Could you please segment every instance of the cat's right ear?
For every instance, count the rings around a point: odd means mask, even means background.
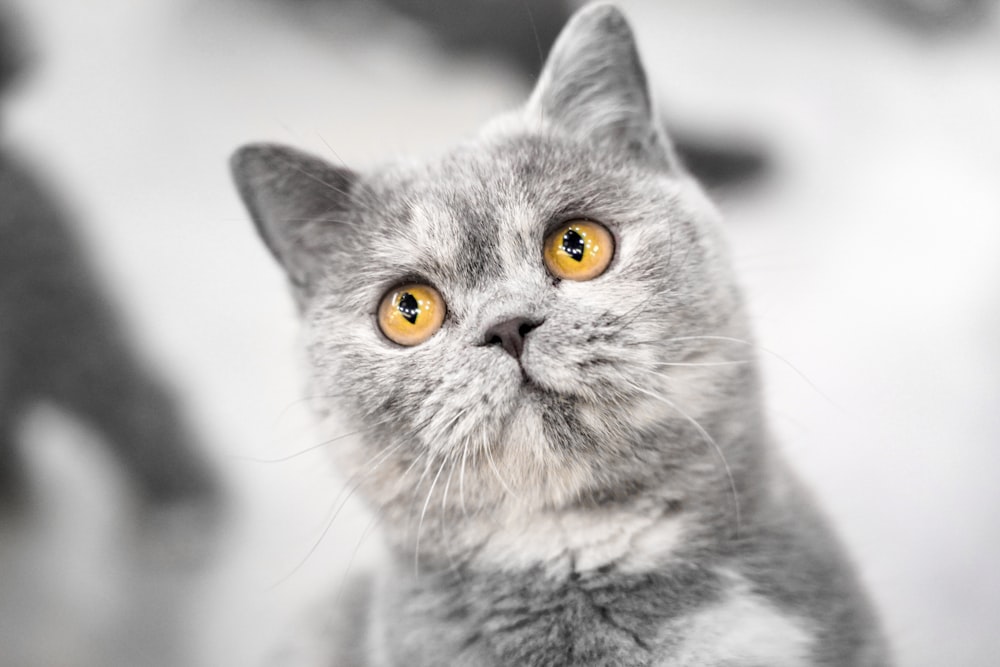
[[[315,157],[294,149],[274,144],[253,144],[237,149],[230,161],[234,181],[262,239],[285,270],[293,284],[307,294],[326,269],[330,250],[336,244],[342,223],[349,212],[353,188],[357,180],[356,174],[348,169],[335,167]]]
[[[676,160],[672,148],[659,123],[632,30],[621,11],[612,5],[598,3],[588,5],[573,15],[554,44],[526,108],[527,118],[544,118],[572,134],[617,150],[622,150],[658,168],[676,169]]]

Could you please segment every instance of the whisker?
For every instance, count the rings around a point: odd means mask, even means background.
[[[316,131],[317,136],[340,164],[342,166],[346,167],[347,163],[332,146],[323,135]],[[370,183],[363,179],[359,179],[358,182],[368,194],[372,196],[373,199],[377,199],[376,194]],[[358,199],[354,199],[358,203],[363,203]]]
[[[270,588],[277,587],[289,579],[299,571],[318,548],[329,532],[339,514],[356,491],[367,478],[376,471],[379,466],[397,449],[403,444],[401,442],[379,453],[376,457],[378,461],[362,474],[357,473],[348,480],[331,505],[337,507],[327,519],[324,527],[319,536],[302,559],[297,563],[293,569],[270,586]],[[352,484],[352,480],[356,482],[341,502],[337,506],[338,501],[348,487]]]
[[[318,130],[315,134],[326,147],[338,162],[342,165],[346,165],[346,162],[342,158],[327,140]]]
[[[281,409],[274,420],[274,425],[276,425],[282,420],[289,410],[302,404],[303,403],[320,399],[341,398],[346,394],[321,394],[301,397],[290,402]]]
[[[498,481],[504,490],[516,500],[520,501],[520,497],[509,487],[500,474],[493,457],[488,442],[483,448],[489,463]]]
[[[670,342],[692,340],[709,340],[729,342],[755,348],[770,355],[782,363],[791,370],[814,391],[833,406],[845,414],[849,414],[849,412],[824,392],[790,361],[775,351],[753,342],[733,337],[713,335],[704,335],[702,336],[685,336],[672,338],[662,342]]]
[[[700,423],[684,411],[675,403],[664,396],[645,389],[637,385],[629,383],[635,390],[665,403],[695,427],[704,440],[711,445],[722,464],[728,480],[733,501],[736,527],[735,534],[738,539],[740,533],[742,521],[741,516],[741,507],[735,480],[727,460],[721,448],[714,439]]]
[[[429,474],[434,462],[433,456],[430,451],[425,450],[420,456],[427,455],[424,465],[424,469],[417,481],[412,490],[406,530],[407,539],[409,538],[412,525],[412,519],[415,513],[414,510],[420,489],[424,481]]]
[[[536,23],[527,0],[522,0],[522,4],[527,15],[534,38],[538,54],[540,71],[544,66],[544,53]]]
[[[343,574],[334,599],[334,607],[338,606],[340,599],[349,577],[350,571],[363,544],[369,535],[380,522],[383,517],[383,509],[381,506],[366,526],[353,550]]]
[[[357,430],[331,438],[320,443],[310,446],[291,454],[281,457],[270,459],[266,459],[243,455],[234,455],[232,458],[239,460],[257,463],[267,464],[284,462],[316,450],[326,447],[335,442],[373,429],[375,426],[369,428]]]
[[[452,478],[458,458],[453,452],[450,452],[445,460],[452,459],[452,463],[443,491],[441,506],[442,513],[446,512],[447,506],[447,499]]]
[[[733,360],[729,361],[705,362],[655,362],[654,366],[687,367],[709,367],[722,366],[745,365],[753,362],[751,360]]]
[[[411,471],[423,457],[427,452],[420,452],[414,459],[404,472],[397,482],[396,486],[394,488],[393,493],[396,494],[401,490],[402,483]]]
[[[293,162],[287,161],[288,165],[307,178],[346,198],[351,202],[370,212],[371,210],[365,203],[358,200],[356,196],[349,191],[345,191],[302,168]]]
[[[274,221],[281,223],[307,223],[311,222],[318,223],[352,224],[352,221],[345,219],[329,216],[290,217],[287,216],[283,217],[276,217]]]
[[[429,452],[425,450],[419,453],[414,459],[397,481],[393,491],[393,495],[397,496],[401,493],[404,482],[411,472],[416,466]],[[425,475],[422,474],[420,479],[414,488],[412,493],[412,497],[415,502],[416,494]],[[412,502],[409,514],[410,518],[407,522],[406,533],[408,538],[412,517]],[[425,472],[428,467],[425,464]]]
[[[439,521],[441,533],[442,543],[444,545],[446,554],[453,568],[455,564],[451,549],[449,545],[450,539],[447,522],[447,499],[452,478],[458,461],[457,450],[448,456],[452,461],[448,476],[444,487],[441,505],[441,513]]]
[[[643,309],[647,307],[651,302],[663,297],[675,295],[679,292],[676,287],[672,286],[662,290],[660,290],[645,296],[634,306],[612,319],[609,324],[618,326],[613,333],[620,333],[629,327],[644,311]]]
[[[460,503],[463,514],[467,519],[469,517],[466,505],[464,490],[465,486],[465,467],[469,451],[469,440],[467,436],[464,440],[459,480],[460,499]]]
[[[694,335],[673,337],[665,339],[663,342],[672,342],[694,340],[713,340],[736,343],[749,346],[756,346],[756,344],[746,340],[733,337],[714,335],[708,334],[710,335]]]
[[[433,480],[422,508],[418,524],[414,553],[414,573],[415,577],[419,577],[419,548],[420,544],[422,527],[426,512],[432,498],[433,492],[447,462],[447,457],[444,457]]]

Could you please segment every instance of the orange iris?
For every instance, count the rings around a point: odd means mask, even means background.
[[[400,345],[413,346],[424,342],[441,328],[446,311],[444,301],[438,291],[429,285],[419,284],[407,284],[393,289],[386,293],[379,306],[378,315],[379,327],[386,337]]]
[[[546,238],[543,255],[547,267],[551,274],[558,278],[576,281],[587,281],[601,275],[608,267],[614,254],[614,240],[609,230],[601,224],[587,220],[572,220],[560,226]]]

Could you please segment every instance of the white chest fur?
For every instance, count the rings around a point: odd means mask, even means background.
[[[561,512],[557,514],[538,513],[512,520],[489,536],[478,556],[483,564],[499,570],[522,570],[540,565],[556,571],[569,567],[580,573],[613,564],[623,573],[648,571],[656,568],[670,558],[675,547],[681,542],[684,523],[682,515],[669,510],[662,506],[637,507],[600,511]]]
[[[737,575],[731,574],[726,577],[733,583],[726,596],[720,601],[699,611],[679,624],[671,623],[664,631],[664,635],[679,635],[684,639],[656,667],[704,667],[722,665],[766,665],[770,667],[807,667],[812,664],[809,657],[812,634],[803,620],[784,613],[770,602],[752,593],[745,581]]]

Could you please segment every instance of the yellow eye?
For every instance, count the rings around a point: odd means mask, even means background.
[[[560,226],[546,238],[543,253],[546,266],[552,275],[558,278],[576,281],[586,281],[597,277],[606,270],[614,254],[614,241],[610,232],[601,224],[585,220],[572,220]]]
[[[427,340],[441,328],[445,314],[444,298],[431,286],[419,284],[407,284],[389,291],[383,298],[379,306],[378,321],[381,331],[391,340],[401,345],[408,346],[417,345]]]

